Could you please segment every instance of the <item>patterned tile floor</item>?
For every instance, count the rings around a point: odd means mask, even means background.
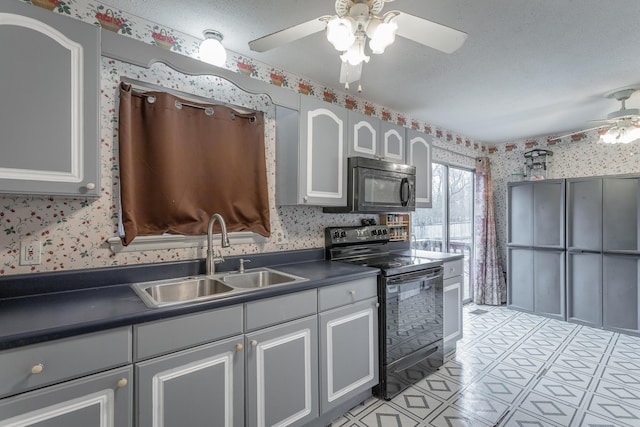
[[[457,351],[447,356],[443,368],[419,382],[389,402],[373,398],[334,421],[331,427],[402,427],[513,426],[517,427],[622,426],[640,427],[640,338],[600,330],[519,312],[502,307],[467,305],[464,310],[464,339],[458,342]]]

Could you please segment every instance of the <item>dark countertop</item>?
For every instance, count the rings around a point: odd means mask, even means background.
[[[379,275],[378,269],[316,259],[288,264],[272,265],[279,270],[310,279],[298,284],[275,286],[201,302],[170,306],[165,308],[148,308],[129,286],[131,281],[93,287],[84,286],[74,289],[35,294],[29,294],[6,298],[0,298],[0,350],[112,328],[130,325],[222,307],[245,302],[339,283]],[[85,281],[89,275],[81,272]],[[250,267],[258,267],[259,262]]]
[[[424,258],[436,261],[439,260],[445,262],[452,261],[464,258],[464,254],[460,253],[453,253],[437,252],[420,250],[406,249],[396,250],[394,252],[402,255],[411,256],[415,256],[420,258]]]

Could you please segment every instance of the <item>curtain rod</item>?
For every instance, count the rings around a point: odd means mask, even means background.
[[[464,154],[445,148],[442,148],[434,145],[432,146],[435,150],[436,149],[448,152],[453,154],[471,159],[475,161],[477,158],[477,157]]]
[[[240,114],[245,114],[256,113],[260,111],[237,106],[232,104],[221,102],[196,95],[168,88],[150,83],[129,78],[125,76],[121,76],[120,81],[127,84],[131,85],[133,89],[140,91],[156,91],[168,93],[179,97],[185,100],[194,102],[211,104],[213,102],[217,105],[225,106],[234,110]],[[207,111],[210,107],[206,107],[183,102],[179,104],[202,109],[210,115]]]

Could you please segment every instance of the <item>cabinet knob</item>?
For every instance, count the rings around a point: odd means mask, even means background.
[[[90,182],[85,185],[86,189],[91,190],[95,189],[95,184]]]
[[[350,290],[349,293],[351,296],[355,296],[356,295],[356,291],[354,290]]]
[[[377,308],[381,307],[380,306],[380,303],[376,303],[375,306]]]
[[[308,196],[304,196],[303,199],[303,200],[305,203],[308,202]]]
[[[34,365],[31,369],[31,373],[34,374],[40,374],[44,369],[44,365],[41,363]]]
[[[128,382],[129,381],[125,378],[121,378],[117,383],[117,385],[119,388],[123,388],[127,386]]]
[[[259,344],[258,343],[256,340],[252,340],[251,343],[252,346],[255,347]]]
[[[243,345],[241,344],[236,344],[236,351],[240,352],[241,351],[243,350]]]

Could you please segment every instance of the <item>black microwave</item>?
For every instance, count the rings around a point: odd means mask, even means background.
[[[374,213],[401,212],[415,211],[415,190],[416,170],[414,166],[390,162],[376,159],[360,157],[349,157],[348,161],[347,206],[341,207],[325,207],[322,211],[330,213]]]

